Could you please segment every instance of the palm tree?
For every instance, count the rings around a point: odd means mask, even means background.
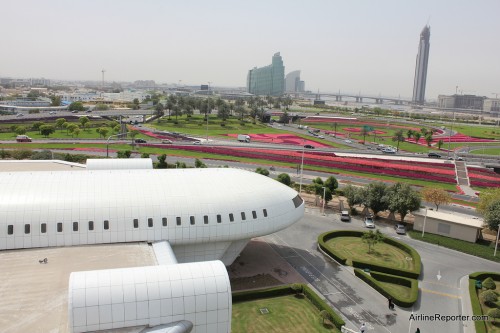
[[[414,131],[410,129],[409,129],[406,134],[408,139],[408,140],[412,138],[414,134]]]
[[[363,144],[365,144],[365,139],[366,135],[370,132],[368,128],[364,126],[363,127],[361,132],[363,136]]]
[[[421,138],[421,134],[420,132],[416,132],[415,134],[414,132],[414,136],[413,134],[415,141],[415,143],[418,143],[420,138]]]
[[[429,147],[430,147],[433,139],[432,136],[432,132],[431,134],[430,132],[425,135],[425,140],[428,146]]]
[[[395,142],[397,142],[397,151],[399,151],[399,146],[400,142],[404,142],[405,140],[403,133],[403,130],[398,130],[395,134],[395,136],[391,139]]]

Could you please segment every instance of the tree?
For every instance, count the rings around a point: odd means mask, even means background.
[[[104,111],[109,110],[109,106],[107,104],[99,103],[101,104],[97,104],[95,108],[96,110],[100,111]]]
[[[72,134],[74,130],[78,127],[78,125],[74,123],[68,123],[67,127],[66,125],[67,134]]]
[[[363,126],[361,130],[361,134],[363,135],[363,144],[365,144],[365,141],[366,135],[370,134],[368,133],[370,132],[368,127],[367,126]]]
[[[85,116],[79,118],[79,122],[83,128],[84,130],[89,122],[89,118]]]
[[[403,135],[403,130],[398,130],[392,138],[393,143],[394,142],[397,142],[397,151],[399,151],[399,146],[400,142],[404,142],[405,140],[404,133]]]
[[[378,212],[387,210],[388,206],[387,197],[387,185],[382,182],[373,182],[368,185],[366,193],[367,194],[366,201],[366,206],[372,210],[375,218],[377,217]]]
[[[496,232],[500,226],[500,199],[499,199],[488,206],[487,210],[483,213],[484,221],[490,230],[495,230]]]
[[[219,106],[217,112],[217,117],[222,119],[224,121],[228,119],[230,115],[230,112],[229,105],[225,102]]]
[[[428,132],[427,128],[423,127],[425,128],[421,128],[420,133],[421,131],[421,134],[425,137],[428,133]]]
[[[346,198],[348,205],[350,206],[351,212],[354,211],[354,206],[360,204],[362,200],[360,196],[359,197],[359,192],[356,187],[352,186],[353,185],[348,185],[343,189],[345,198]]]
[[[55,132],[55,128],[51,125],[44,125],[40,127],[40,132],[43,136],[47,137],[51,134]]]
[[[124,151],[118,151],[117,154],[117,158],[130,158],[132,152],[130,150],[126,150]]]
[[[206,168],[207,166],[199,159],[195,159],[195,168]]]
[[[131,130],[129,133],[128,131],[128,134],[133,140],[140,132],[139,131],[134,129],[135,130]]]
[[[59,96],[52,95],[51,97],[50,95],[51,102],[51,106],[60,106],[61,102],[61,97]]]
[[[281,173],[283,174],[279,174],[277,178],[277,181],[288,186],[291,186],[292,182],[290,177],[288,173]]]
[[[427,133],[424,138],[428,146],[429,147],[430,147],[433,139],[431,131],[430,133]]]
[[[38,122],[34,122],[32,126],[32,129],[38,131],[40,131],[40,127],[44,125],[45,125],[45,123],[40,121],[36,121]]]
[[[75,111],[73,110],[80,111],[84,111],[85,109],[85,108],[81,102],[74,102],[70,104],[68,108],[70,112],[71,111]]]
[[[496,188],[494,189],[489,189],[482,191],[479,200],[478,207],[478,211],[483,214],[487,211],[488,207],[495,202],[495,201],[500,200],[500,188]]]
[[[163,155],[158,156],[158,161],[157,168],[162,169],[166,169],[168,165],[167,164],[166,160],[167,156],[166,154],[161,154]]]
[[[400,214],[401,218],[401,222],[403,222],[406,215],[411,212],[417,210],[421,204],[421,200],[420,195],[417,191],[413,190],[409,184],[405,183],[400,183],[398,182],[388,188],[388,208],[392,213],[396,212]]]
[[[105,127],[99,127],[101,128],[97,128],[96,132],[100,135],[100,137],[106,138],[107,134],[109,133],[109,129]]]
[[[368,245],[368,253],[371,253],[372,248],[378,243],[384,240],[384,236],[380,231],[378,228],[375,233],[371,230],[367,232],[364,232],[362,236],[362,241]]]
[[[72,135],[73,135],[77,137],[78,137],[81,131],[82,130],[78,127],[77,127],[72,131]]]
[[[483,291],[480,295],[481,300],[487,305],[489,305],[493,304],[497,301],[498,297],[495,291],[493,290],[485,290],[487,291]]]
[[[408,139],[408,140],[412,138],[414,134],[414,131],[410,129],[409,129],[406,134]]]
[[[421,137],[421,133],[420,132],[416,132],[413,134],[414,140],[415,138],[415,143],[418,143]]]
[[[239,115],[239,120],[243,120],[246,115],[246,110],[244,106],[238,105],[235,108],[236,113]]]
[[[324,185],[329,189],[332,194],[336,192],[335,191],[338,187],[338,183],[337,179],[333,176],[330,176],[325,180]]]
[[[492,318],[493,318],[493,322],[495,323],[498,321],[496,320],[500,318],[500,309],[498,308],[493,308],[488,310],[487,315]]]
[[[443,147],[444,141],[441,139],[440,139],[437,144],[439,150],[440,148],[441,150],[442,145]]]
[[[18,135],[22,135],[26,134],[27,130],[26,127],[22,126],[16,126],[15,133]]]
[[[436,211],[438,211],[440,205],[444,204],[448,204],[451,202],[451,198],[450,194],[446,191],[440,188],[425,188],[422,192],[423,199],[428,202],[429,202],[433,203],[436,207]]]
[[[155,115],[158,117],[160,117],[164,115],[164,111],[163,113],[164,107],[162,103],[158,103],[157,105],[156,103],[155,110]]]
[[[66,123],[66,119],[64,118],[58,118],[55,123],[56,125],[56,127],[60,128],[61,132],[63,128],[63,124]]]
[[[287,111],[286,111],[280,116],[279,121],[279,122],[285,124],[289,123],[289,115]]]
[[[265,176],[269,176],[269,172],[268,170],[264,168],[258,167],[255,171],[255,172]]]

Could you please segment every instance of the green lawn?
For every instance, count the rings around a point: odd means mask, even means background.
[[[306,298],[298,298],[293,295],[281,296],[283,297],[269,298],[243,302],[234,303],[232,307],[232,314],[231,333],[259,333],[263,332],[284,333],[294,332],[295,333],[326,332],[340,332],[330,323],[323,325],[320,319],[318,309],[311,304]],[[269,309],[269,314],[261,314],[260,309],[265,308]]]
[[[326,242],[327,246],[339,254],[348,258],[347,262],[350,266],[353,260],[367,261],[373,264],[389,266],[399,269],[410,270],[414,270],[414,263],[412,259],[408,260],[408,253],[394,246],[382,242],[375,245],[372,249],[371,253],[368,252],[368,245],[364,243],[360,237],[336,237],[331,239]]]
[[[484,241],[476,243],[472,243],[465,241],[442,236],[428,233],[426,233],[422,239],[422,233],[418,231],[410,230],[408,232],[409,236],[415,239],[423,241],[441,246],[455,250],[461,252],[466,253],[489,260],[493,261],[500,262],[500,257],[498,254],[495,258],[493,255],[494,251],[494,242],[490,242]]]
[[[500,155],[500,148],[490,148],[486,149],[480,149],[472,150],[469,152],[473,154],[486,155],[493,155],[497,156]],[[497,145],[500,145],[500,143],[497,143]]]
[[[400,298],[404,298],[409,299],[411,296],[411,288],[392,283],[386,282],[381,281],[377,280],[379,284],[381,284],[385,290],[389,292],[392,295],[399,295]]]

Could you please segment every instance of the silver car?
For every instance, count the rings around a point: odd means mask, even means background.
[[[366,218],[365,216],[364,223],[366,228],[375,228],[375,225],[372,217],[371,216],[367,216]]]
[[[402,235],[406,234],[406,229],[404,225],[402,224],[396,224],[394,227],[395,230],[397,234],[401,234]]]

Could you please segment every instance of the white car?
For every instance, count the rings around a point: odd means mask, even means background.
[[[345,143],[352,143],[352,141],[348,139],[344,140]]]
[[[365,216],[364,223],[366,228],[375,228],[375,225],[372,217],[371,216],[367,216],[366,218]]]
[[[161,143],[166,144],[172,144],[173,142],[171,140],[167,139],[163,139],[161,142]]]
[[[194,141],[193,144],[196,145],[201,145],[201,141]]]

